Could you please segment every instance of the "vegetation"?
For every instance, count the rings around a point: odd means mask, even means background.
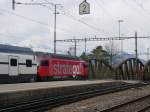
[[[108,78],[112,78],[112,71],[109,66],[108,67],[110,57],[109,53],[105,50],[104,50],[102,46],[97,46],[96,48],[92,50],[89,54],[85,54],[85,53],[84,51],[80,57],[81,58],[86,61],[89,62],[89,77],[92,78],[101,79]],[[88,61],[91,60],[93,61]]]
[[[88,61],[88,54],[87,56],[85,52],[83,52],[80,57],[82,59],[86,61]]]
[[[109,55],[108,52],[104,50],[102,46],[97,46],[96,48],[91,51],[91,53],[87,54],[85,54],[85,52],[82,53],[80,57],[82,59],[87,61],[89,59],[94,59],[101,60],[105,62],[108,62],[109,57],[108,59]]]
[[[90,75],[89,74],[90,78],[103,79],[113,78],[113,71],[109,65],[112,60],[110,62],[110,58],[111,60],[113,55],[114,56],[118,53],[113,53],[108,51],[108,49],[104,50],[102,46],[97,46],[96,48],[92,50],[89,54],[85,54],[85,53],[84,51],[80,57],[82,59],[86,61],[89,62],[89,71]],[[89,60],[93,60],[94,61],[90,62],[89,61]],[[108,46],[107,48],[109,48]]]

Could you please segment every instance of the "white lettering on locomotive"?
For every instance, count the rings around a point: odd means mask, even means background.
[[[53,67],[53,74],[57,75],[58,74],[80,74],[80,69],[82,68],[78,65],[74,65],[64,64],[54,64]]]
[[[73,65],[73,74],[80,74],[80,70],[79,65]]]

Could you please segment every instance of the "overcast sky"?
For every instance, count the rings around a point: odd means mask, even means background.
[[[46,1],[53,3],[45,6],[35,5],[16,5],[15,10],[12,10],[12,0],[0,0],[0,43],[17,45],[22,46],[27,46],[32,47],[37,50],[45,50],[53,53],[53,42],[54,12],[54,8],[53,4],[60,4],[57,9],[59,13],[57,16],[57,39],[83,38],[87,37],[88,38],[96,36],[100,38],[101,37],[107,37],[118,36],[118,19],[125,20],[121,24],[121,32],[122,36],[134,36],[134,32],[137,31],[139,36],[150,36],[150,0],[86,0],[90,3],[91,9],[91,13],[88,15],[79,15],[79,4],[84,0],[16,0],[16,2],[31,3],[47,3]],[[150,39],[138,39],[138,51],[141,53],[147,52],[147,48],[150,48]],[[130,53],[134,53],[134,39],[129,40],[125,40],[123,45],[124,51]],[[57,45],[57,51],[60,53],[66,53],[70,46],[75,45],[72,43],[62,43],[58,42]],[[88,52],[89,52],[98,45],[102,45],[104,46],[110,42],[87,42],[87,48]],[[84,51],[84,42],[82,43],[78,43],[77,49],[77,53],[79,54]],[[120,41],[114,41],[115,45],[120,49]]]

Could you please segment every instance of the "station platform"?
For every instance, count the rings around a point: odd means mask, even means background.
[[[47,98],[53,97],[52,98],[60,96],[72,94],[84,92],[92,90],[95,90],[99,88],[106,88],[108,87],[117,85],[127,83],[140,83],[137,81],[125,81],[107,80],[88,80],[84,81],[62,81],[44,82],[28,83],[10,84],[0,84],[0,107],[7,106],[17,103],[27,101],[38,99]]]

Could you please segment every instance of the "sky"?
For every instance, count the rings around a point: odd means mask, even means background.
[[[88,3],[90,3],[90,14],[86,15],[79,15],[79,4],[84,0],[16,0],[16,2],[29,3],[48,3],[50,4],[36,5],[31,5],[15,4],[15,10],[12,10],[12,0],[0,0],[0,43],[5,44],[13,45],[30,47],[36,50],[40,50],[44,51],[53,52],[54,30],[54,4],[59,4],[57,7],[57,12],[60,14],[57,14],[57,39],[60,40],[64,39],[83,38],[94,38],[95,36],[99,38],[108,37],[118,37],[118,31],[119,29],[118,20],[124,20],[120,24],[120,28],[121,36],[134,36],[136,31],[138,34],[138,36],[150,36],[150,0],[87,0]],[[150,47],[150,38],[148,39],[138,39],[138,52],[142,54],[147,52]],[[134,39],[123,40],[123,52],[134,53],[135,46]],[[69,47],[73,47],[74,43],[57,42],[57,52],[65,54],[68,51]],[[110,44],[110,41],[101,41],[97,42],[87,42],[87,52],[89,52],[97,46],[102,45],[105,49],[105,46]],[[79,42],[81,43],[77,43],[77,54],[80,55],[84,50],[84,42]],[[113,41],[113,42],[120,51],[121,41]],[[147,59],[148,57],[144,55],[140,55],[141,58]]]

